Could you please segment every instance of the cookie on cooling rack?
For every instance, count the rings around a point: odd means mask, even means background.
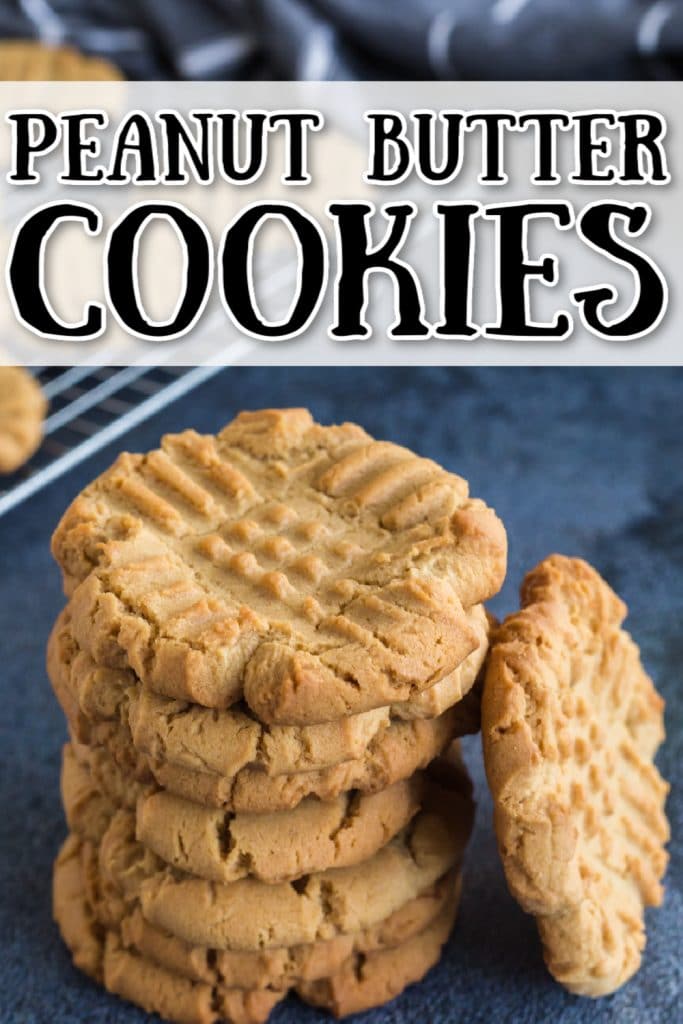
[[[8,474],[14,472],[30,458],[39,446],[42,438],[44,420],[47,409],[47,402],[35,378],[26,370],[20,367],[2,366],[0,370],[0,473]]]

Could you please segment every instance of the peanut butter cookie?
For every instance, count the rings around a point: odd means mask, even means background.
[[[553,555],[528,574],[522,586],[522,610],[508,617],[495,637],[484,687],[482,725],[485,765],[495,804],[495,827],[509,887],[523,908],[537,917],[548,969],[571,992],[597,997],[614,991],[637,971],[645,943],[644,907],[661,903],[669,829],[663,808],[668,788],[652,761],[663,735],[663,703],[642,666],[637,646],[621,627],[627,608],[595,571],[583,561]]]
[[[124,454],[74,501],[54,533],[53,548],[71,598],[72,631],[78,644],[101,666],[133,670],[144,685],[164,696],[224,709],[243,699],[260,721],[296,725],[327,721],[412,699],[455,670],[480,642],[466,611],[497,593],[506,572],[506,537],[501,522],[483,502],[469,497],[466,481],[397,445],[377,442],[355,425],[320,427],[304,409],[242,413],[215,437],[189,432],[165,437],[160,449],[143,456]]]

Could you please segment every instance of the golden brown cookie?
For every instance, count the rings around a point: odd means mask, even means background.
[[[180,1024],[264,1024],[273,1008],[286,993],[262,988],[255,991],[193,981],[164,969],[124,948],[117,933],[104,927],[97,921],[83,882],[81,842],[71,835],[62,848],[55,864],[53,883],[53,914],[64,940],[72,955],[75,966],[104,985],[107,990],[135,1003],[151,1013],[160,1013],[166,1020]]]
[[[34,453],[41,443],[43,427],[47,404],[40,387],[34,376],[26,370],[20,367],[0,366],[0,473],[12,473],[26,462]]]
[[[256,813],[286,810],[294,807],[310,795],[329,802],[348,790],[375,793],[425,768],[436,757],[445,751],[455,737],[461,734],[459,709],[457,705],[437,718],[394,723],[374,739],[362,757],[328,769],[271,777],[260,771],[248,767],[230,779],[207,772],[192,772],[174,765],[151,763],[151,770],[158,785],[187,799],[213,807]]]
[[[249,952],[214,950],[190,945],[150,925],[137,907],[120,921],[121,939],[127,947],[167,969],[196,980],[214,983],[219,982],[229,987],[285,989],[298,982],[309,982],[335,974],[351,956],[397,946],[423,931],[446,907],[456,905],[460,894],[460,874],[455,871],[443,876],[436,884],[405,904],[382,922],[362,932],[345,934],[323,942]]]
[[[71,953],[75,966],[94,979],[101,978],[102,951],[104,932],[85,896],[82,860],[82,839],[78,836],[70,834],[62,846],[54,865],[53,882],[53,916],[59,927],[63,939]]]
[[[229,882],[248,877],[271,883],[296,879],[312,872],[358,864],[373,855],[407,826],[419,809],[423,785],[422,776],[416,775],[373,794],[347,793],[330,802],[323,802],[313,797],[302,801],[294,810],[264,814],[232,814],[210,809],[164,792],[153,795],[141,801],[137,808],[136,825],[138,839],[167,863],[196,876],[214,881]]]
[[[118,80],[122,78],[121,72],[108,61],[101,58],[90,58],[69,47],[53,47],[30,40],[1,40],[0,45],[0,80],[9,81],[103,81]]]
[[[209,772],[192,771],[173,765],[155,762],[135,751],[128,732],[109,723],[106,732],[98,731],[89,745],[78,744],[72,732],[72,739],[81,759],[86,760],[97,777],[97,786],[106,793],[123,791],[123,803],[160,787],[176,795],[206,806],[239,813],[266,813],[292,809],[310,795],[329,802],[350,789],[373,794],[425,768],[461,734],[459,705],[435,719],[398,721],[378,735],[361,758],[326,769],[272,777],[257,769],[247,768],[228,778]],[[467,713],[466,720],[469,729],[472,717]]]
[[[663,703],[641,664],[638,648],[621,627],[627,608],[593,569],[581,560],[552,555],[527,576],[521,589],[522,610],[508,617],[495,637],[484,687],[482,729],[486,770],[494,799],[497,840],[510,889],[525,910],[536,915],[549,971],[572,992],[596,997],[613,992],[638,970],[645,941],[643,907],[660,904],[669,830],[663,808],[668,788],[651,761],[663,736]]]
[[[122,946],[118,935],[111,932],[107,935],[104,954],[104,984],[109,991],[140,1006],[149,1013],[155,1013],[169,1021],[176,1021],[180,1024],[264,1024],[275,1005],[281,1001],[286,993],[267,989],[251,991],[240,988],[229,989],[221,985],[209,986],[169,972],[133,954]]]
[[[443,819],[422,812],[408,831],[361,865],[312,874],[299,884],[264,885],[250,880],[232,883],[228,886],[208,883],[191,878],[179,879],[166,872],[146,880],[141,886],[140,897],[143,914],[147,920],[192,944],[228,949],[254,950],[276,946],[315,942],[366,929],[383,920],[436,881],[459,861],[464,848],[465,836],[455,836],[456,828],[445,828]]]
[[[343,967],[329,977],[297,984],[296,991],[306,1002],[331,1010],[337,1018],[359,1013],[384,1004],[395,998],[408,986],[420,980],[438,961],[453,925],[457,908],[456,902],[442,910],[438,916],[424,931],[396,947],[372,952],[368,954],[358,953],[349,958]]]
[[[75,500],[53,536],[53,554],[63,569],[76,641],[99,665],[130,669],[155,693],[223,709],[243,699],[261,721],[305,725],[410,700],[454,670],[477,646],[478,640],[465,611],[496,593],[505,575],[506,539],[502,524],[483,502],[469,498],[466,481],[394,444],[375,442],[358,426],[321,427],[303,409],[242,413],[214,438],[190,431],[164,438],[161,449],[143,456],[124,454]]]
[[[414,901],[372,931],[314,946],[241,954],[195,950],[197,965],[203,956],[204,966],[195,979],[173,966],[180,943],[170,937],[155,933],[137,911],[125,921],[121,932],[97,923],[83,880],[83,849],[80,841],[71,835],[64,845],[55,865],[53,892],[54,915],[77,966],[104,984],[110,991],[180,1024],[213,1024],[218,1021],[262,1022],[292,984],[298,983],[302,997],[318,1005],[328,1005],[339,1014],[377,1004],[398,994],[401,988],[422,976],[436,959],[452,925],[460,895],[460,876],[450,876],[441,881],[434,892]],[[280,980],[280,986],[268,987],[264,970]],[[245,983],[251,974],[261,982],[250,989]],[[229,979],[238,972],[240,984],[233,987]],[[315,973],[332,966],[325,976]],[[150,956],[139,946],[153,949]],[[155,958],[161,952],[162,964]]]
[[[209,809],[162,791],[138,800],[135,820],[136,838],[166,863],[201,878],[228,883],[248,876],[267,882],[293,880],[311,872],[355,864],[369,858],[404,829],[419,810],[424,788],[424,776],[416,775],[375,794],[347,793],[328,803],[310,797],[293,810],[271,814],[233,814]],[[64,749],[62,772],[62,794],[69,829],[96,842],[101,839],[116,808],[112,800],[97,789],[86,766],[79,762],[69,744]]]
[[[90,761],[102,792],[123,791],[123,800],[153,790],[155,783],[172,793],[211,807],[238,812],[262,813],[291,809],[309,795],[331,801],[347,790],[358,789],[364,792],[375,792],[409,776],[423,768],[444,750],[454,738],[478,729],[480,694],[478,687],[472,688],[466,697],[437,718],[396,720],[372,739],[361,757],[324,769],[270,777],[259,765],[245,767],[235,775],[226,777],[211,771],[198,771],[152,758],[136,749],[129,729],[119,711],[123,699],[116,672],[98,669],[98,699],[83,701],[90,715],[95,704],[97,714],[104,716],[98,721],[85,716],[72,689],[73,674],[62,671],[63,663],[57,662],[58,672],[49,657],[53,686],[67,718],[72,738],[81,758]]]
[[[125,904],[139,900],[146,921],[192,945],[247,951],[321,941],[372,927],[427,889],[460,862],[472,824],[472,805],[468,794],[459,788],[444,788],[444,780],[452,787],[463,785],[461,773],[429,785],[423,809],[401,834],[362,864],[312,873],[293,883],[266,884],[250,879],[224,884],[197,879],[166,867],[163,862],[136,840],[134,814],[117,810],[98,848],[98,883],[110,894],[110,907],[117,891]]]
[[[97,853],[92,844],[72,834],[65,844],[55,867],[55,891],[59,890],[63,902],[81,916],[80,933],[84,938],[78,946],[89,954],[82,958],[88,963],[98,963],[97,943],[90,939],[93,930],[99,934],[104,929],[117,930],[125,949],[167,970],[195,981],[232,988],[285,990],[298,981],[313,981],[337,973],[351,956],[397,946],[423,931],[447,908],[456,906],[460,895],[460,874],[456,871],[451,871],[378,924],[361,932],[339,935],[329,941],[248,952],[210,949],[191,945],[149,924],[135,901],[125,906],[118,897],[111,898],[111,887],[104,894],[99,886]],[[76,896],[80,891],[80,903],[85,899],[91,911],[89,929],[83,929],[82,916]],[[76,865],[71,855],[80,849],[80,861]],[[71,916],[63,911],[64,922],[68,925]]]
[[[218,711],[159,696],[140,685],[133,672],[101,668],[77,645],[70,630],[70,615],[68,605],[59,616],[48,642],[47,666],[52,685],[74,733],[82,742],[91,742],[93,722],[113,720],[130,727],[133,746],[156,763],[169,763],[185,769],[232,776],[249,766],[273,776],[320,770],[362,757],[371,743],[396,720],[436,717],[470,694],[488,648],[488,620],[481,606],[472,610],[469,617],[479,637],[479,646],[454,672],[409,702],[345,717],[339,721],[302,726],[262,725],[244,706]],[[477,691],[458,711],[463,733],[478,729],[480,696]]]
[[[116,798],[117,794],[101,790],[94,781],[96,777],[91,771],[88,763],[78,758],[74,744],[68,743],[63,746],[60,786],[63,807],[69,831],[84,840],[98,844],[107,830],[113,816],[121,805]]]

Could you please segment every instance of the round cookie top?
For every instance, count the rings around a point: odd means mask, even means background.
[[[30,40],[2,40],[0,44],[0,80],[9,81],[103,81],[118,80],[122,78],[121,72],[112,64],[100,58],[90,58],[69,47],[53,47]]]
[[[0,370],[0,473],[12,473],[26,462],[39,446],[42,436],[44,418],[47,408],[47,402],[38,383],[32,374],[20,367],[2,366]]]
[[[506,570],[506,536],[501,522],[483,502],[469,497],[466,481],[400,446],[376,441],[353,423],[324,428],[304,409],[242,413],[214,437],[190,431],[164,437],[161,448],[146,455],[124,454],[69,507],[53,536],[53,552],[64,573],[66,589],[71,596],[72,631],[79,645],[101,665],[131,669],[153,692],[223,709],[243,699],[261,721],[297,724],[325,721],[411,699],[453,671],[480,643],[466,611],[498,592]]]
[[[523,909],[537,916],[546,962],[553,976],[574,993],[596,996],[612,993],[638,969],[645,941],[643,907],[660,903],[669,829],[663,809],[668,787],[651,762],[663,737],[663,703],[641,664],[638,648],[621,626],[627,609],[596,571],[581,560],[552,555],[526,576],[521,590],[522,609],[508,617],[494,636],[485,682],[482,709],[482,737],[487,775],[494,799],[496,833],[508,884]]]

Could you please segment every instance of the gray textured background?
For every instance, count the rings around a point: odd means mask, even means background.
[[[680,764],[682,731],[683,595],[683,370],[365,370],[328,368],[323,370],[229,370],[129,435],[116,446],[142,451],[154,446],[162,432],[191,426],[213,432],[243,406],[307,404],[321,421],[358,420],[374,435],[404,443],[469,478],[473,491],[495,507],[507,525],[510,543],[509,580],[493,607],[499,614],[515,608],[517,585],[524,572],[551,551],[583,556],[597,566],[631,606],[629,626],[642,648],[644,661],[667,700],[668,739],[659,759],[664,774],[675,783],[668,807],[674,835],[664,908],[648,915],[649,941],[641,973],[616,996],[595,1003],[566,995],[544,971],[534,926],[507,894],[490,827],[491,808],[484,784],[476,738],[467,745],[477,789],[477,826],[467,859],[463,907],[441,965],[389,1007],[366,1018],[376,1024],[470,1022],[667,1022],[680,1019],[683,961]],[[59,753],[66,732],[42,667],[46,635],[62,603],[59,578],[48,552],[49,535],[62,510],[84,484],[113,460],[110,448],[1,521],[0,634],[3,655],[0,814],[0,1021],[4,1024],[135,1024],[148,1018],[104,993],[74,971],[50,918],[50,865],[65,832],[58,796]],[[292,1000],[273,1014],[273,1024],[320,1021],[324,1017]]]

